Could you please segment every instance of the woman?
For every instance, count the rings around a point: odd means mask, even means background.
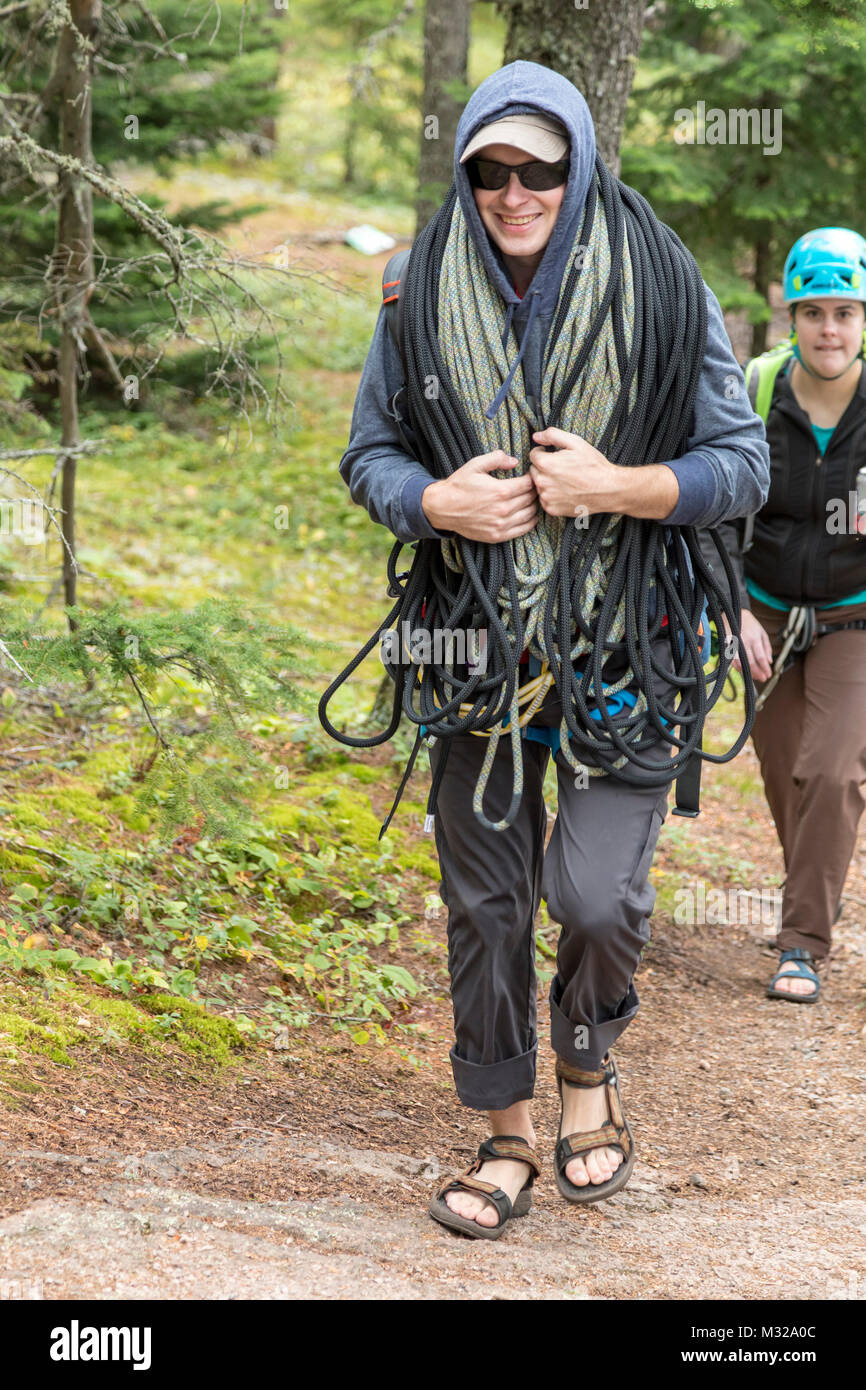
[[[866,239],[850,229],[830,227],[807,232],[790,249],[784,268],[783,295],[790,312],[792,352],[774,379],[766,428],[772,463],[769,497],[754,519],[754,539],[743,556],[739,527],[719,527],[738,575],[742,608],[741,639],[760,695],[770,678],[792,607],[813,610],[817,634],[801,655],[793,650],[756,716],[752,734],[771,811],[782,844],[786,874],[778,944],[781,960],[766,993],[796,1003],[815,1003],[819,989],[818,964],[826,958],[863,807],[866,784],[866,537],[855,526],[857,475],[866,463],[866,375],[863,358],[866,311]]]
[[[509,541],[515,551],[570,517],[609,517],[612,526],[637,517],[678,525],[712,524],[758,507],[768,484],[766,442],[726,336],[718,302],[694,268],[705,341],[687,370],[694,372],[693,410],[684,409],[684,453],[637,468],[614,464],[592,440],[601,441],[619,395],[620,350],[605,323],[594,339],[587,328],[603,293],[611,252],[601,204],[592,203],[599,173],[592,120],[584,99],[570,82],[544,66],[520,61],[501,68],[477,88],[460,119],[455,145],[455,201],[440,229],[445,243],[438,289],[438,336],[444,366],[485,449],[439,478],[406,452],[413,441],[391,407],[404,381],[401,360],[381,313],[356,398],[350,442],[339,466],[353,498],[402,540],[469,538],[487,553]],[[533,924],[542,894],[562,930],[550,996],[551,1030],[562,1109],[555,1163],[557,1184],[568,1201],[594,1201],[621,1188],[635,1161],[632,1137],[622,1111],[612,1046],[638,1010],[633,974],[647,938],[655,893],[647,878],[667,805],[669,744],[652,739],[645,758],[662,770],[651,785],[631,785],[604,774],[575,779],[573,757],[554,736],[564,713],[552,687],[518,741],[523,794],[514,820],[486,821],[476,801],[482,764],[495,746],[483,799],[494,816],[509,806],[512,768],[507,737],[497,744],[468,733],[435,740],[430,756],[438,795],[434,827],[446,906],[455,1042],[449,1057],[461,1103],[487,1112],[490,1132],[469,1172],[443,1182],[429,1203],[433,1218],[475,1237],[498,1239],[510,1217],[528,1211],[531,1187],[540,1170],[529,1104],[534,1090],[537,1048]],[[592,353],[562,416],[582,429],[541,428],[551,417],[552,385],[591,344]],[[621,252],[626,352],[635,328],[638,273],[630,257],[631,228]],[[546,855],[543,780],[552,747],[558,772],[559,813]],[[522,643],[521,676],[531,676],[534,642]],[[584,267],[572,295],[562,298],[579,265]],[[591,232],[586,248],[579,240],[585,217]]]

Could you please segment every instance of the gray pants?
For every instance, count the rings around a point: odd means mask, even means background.
[[[523,738],[524,791],[517,819],[506,831],[487,831],[473,814],[472,799],[488,739],[469,734],[454,736],[436,805],[435,834],[442,879],[441,896],[448,909],[447,937],[455,1036],[450,1056],[457,1094],[464,1105],[480,1109],[502,1109],[533,1096],[537,1053],[537,986],[534,961],[534,919],[543,896],[552,919],[561,924],[556,973],[550,985],[551,1044],[558,1057],[585,1070],[597,1069],[605,1053],[635,1015],[639,1004],[632,977],[649,935],[649,921],[657,894],[648,877],[671,785],[638,789],[607,776],[588,778],[588,787],[575,787],[575,773],[557,751],[558,813],[546,854],[544,848],[547,819],[542,789],[551,748]],[[512,796],[511,738],[501,737],[485,795],[483,812],[491,821],[505,816]],[[554,688],[533,723],[558,724],[560,703]],[[661,762],[670,757],[670,744],[659,744],[645,755]],[[429,748],[434,773],[443,752],[442,739]]]

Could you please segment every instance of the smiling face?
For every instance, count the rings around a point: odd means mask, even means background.
[[[524,188],[516,174],[512,174],[504,188],[496,190],[473,188],[473,192],[480,217],[491,238],[509,261],[515,259],[515,267],[531,274],[541,259],[554,227],[567,184],[546,191],[534,191]],[[527,162],[534,157],[514,146],[503,144],[490,144],[475,152],[479,157],[506,164],[517,165]]]
[[[866,307],[862,301],[819,297],[799,302],[794,306],[798,345],[805,364],[817,374],[832,377],[843,371],[858,353],[862,340]]]

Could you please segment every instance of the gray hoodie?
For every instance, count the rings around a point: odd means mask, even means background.
[[[492,417],[504,398],[519,362],[522,366],[527,396],[539,399],[542,356],[570,251],[579,228],[584,204],[594,173],[596,148],[592,118],[582,94],[565,77],[537,63],[519,61],[504,66],[481,83],[468,102],[458,124],[454,156],[454,174],[461,207],[489,275],[507,306],[505,332],[513,324],[519,348],[506,378],[486,412]],[[663,521],[671,524],[709,526],[759,510],[769,492],[769,453],[763,422],[750,405],[741,368],[733,355],[717,298],[705,284],[708,313],[707,343],[684,456],[664,461],[676,474],[680,488],[677,504]],[[566,125],[570,142],[570,171],[560,211],[542,259],[522,300],[514,290],[498,251],[481,221],[461,155],[477,128],[503,116],[542,111]],[[380,312],[355,399],[348,446],[338,466],[354,501],[364,506],[372,518],[405,542],[451,535],[432,526],[421,508],[422,493],[435,480],[419,461],[405,452],[390,405],[403,380],[401,359],[388,329],[384,306]]]

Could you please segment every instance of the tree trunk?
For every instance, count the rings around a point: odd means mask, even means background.
[[[56,312],[60,332],[59,385],[62,430],[61,445],[73,449],[80,443],[78,408],[78,376],[80,359],[85,353],[84,339],[88,316],[87,304],[92,291],[94,274],[92,192],[90,184],[64,168],[58,176],[59,210],[51,270]],[[59,152],[87,164],[92,163],[92,79],[94,46],[101,21],[102,0],[68,0],[72,24],[66,24],[60,34],[53,82],[59,99]],[[63,455],[61,492],[62,530],[66,542],[63,555],[63,579],[65,604],[76,604],[75,531],[76,454]]]
[[[646,0],[620,0],[613,15],[609,5],[587,0],[582,8],[570,3],[551,4],[549,0],[495,0],[508,25],[503,63],[521,60],[533,61],[555,70],[569,79],[583,93],[593,118],[598,152],[613,174],[620,175],[619,151],[628,99],[640,48]]]
[[[365,726],[375,731],[380,732],[388,725],[393,713],[394,691],[394,682],[386,671],[382,678],[372,705],[364,720]],[[409,721],[404,714],[401,714],[401,725],[408,725]]]
[[[351,187],[355,181],[355,155],[356,129],[353,115],[350,110],[347,116],[347,123],[344,131],[343,142],[343,161],[344,167],[342,183],[346,187]]]
[[[453,156],[457,125],[465,102],[447,94],[444,84],[457,80],[465,85],[468,78],[469,0],[426,0],[424,25],[424,82],[415,237],[419,235],[446,195],[453,180]]]
[[[754,287],[769,306],[769,292],[772,275],[771,253],[773,249],[770,224],[764,223],[756,228],[754,269],[753,278]],[[752,333],[752,356],[758,355],[766,350],[769,321],[753,324]],[[767,172],[757,176],[756,185],[759,196],[767,190],[771,182],[771,174]],[[774,104],[771,94],[761,93],[761,108],[772,108]]]
[[[769,303],[769,291],[771,275],[771,249],[769,234],[761,234],[757,240],[755,246],[755,256],[753,280],[756,291]],[[751,355],[755,356],[765,352],[767,345],[768,320],[752,325],[752,336]]]

